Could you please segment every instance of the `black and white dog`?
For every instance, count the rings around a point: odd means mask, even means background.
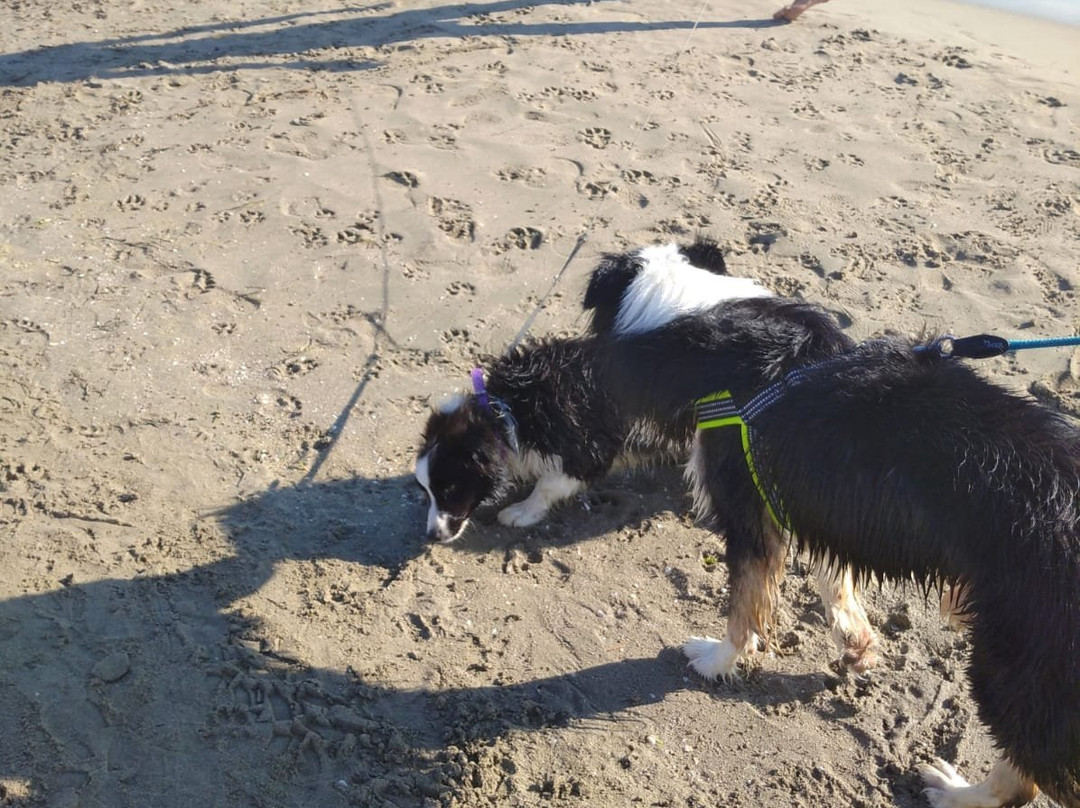
[[[746,333],[748,364],[755,363],[763,383],[778,376],[787,367],[828,357],[851,347],[831,316],[814,307],[778,298],[752,280],[727,276],[720,250],[711,242],[700,240],[689,246],[654,246],[623,254],[606,256],[592,275],[584,305],[593,312],[593,337],[532,342],[473,371],[473,390],[437,407],[424,428],[415,474],[430,500],[427,528],[429,539],[446,542],[458,538],[478,504],[502,496],[513,481],[536,482],[529,498],[502,509],[498,518],[506,525],[527,526],[542,520],[551,506],[575,494],[607,473],[616,459],[629,454],[649,453],[686,458],[696,427],[690,410],[674,417],[627,417],[618,399],[598,375],[601,348],[609,334],[640,335],[641,340],[680,317],[708,311],[724,301],[757,329]],[[859,673],[876,664],[876,637],[855,595],[850,569],[830,574],[821,566],[819,582],[829,625],[845,665]]]
[[[576,494],[607,473],[617,458],[628,453],[665,451],[680,445],[683,455],[688,450],[693,427],[649,435],[626,420],[595,374],[595,338],[533,340],[503,356],[486,360],[472,375],[472,390],[439,404],[426,424],[416,467],[416,478],[429,495],[428,538],[447,542],[459,536],[477,505],[503,495],[512,482],[536,483],[528,498],[500,511],[499,520],[506,525],[527,526],[542,521],[551,506]],[[770,292],[752,280],[727,276],[721,250],[710,242],[699,241],[685,248],[672,245],[647,247],[628,254],[606,256],[598,267],[596,278],[632,266],[636,281],[633,296],[618,314],[629,328],[653,327],[681,313],[707,308],[723,300],[769,296]]]
[[[590,285],[591,304],[599,310],[596,377],[626,419],[658,424],[697,424],[688,471],[698,512],[725,536],[732,602],[725,639],[693,638],[683,646],[693,668],[707,679],[730,675],[770,624],[791,543],[825,565],[848,565],[860,577],[950,586],[973,644],[969,672],[972,694],[1003,758],[980,784],[971,786],[944,760],[920,767],[930,801],[939,808],[1020,805],[1033,799],[1039,788],[1068,808],[1080,808],[1080,429],[1033,400],[996,387],[950,353],[948,339],[922,343],[887,337],[855,345],[811,323],[821,315],[811,308],[769,297],[730,301],[640,329],[624,327],[621,312],[632,310],[634,274],[600,269]]]

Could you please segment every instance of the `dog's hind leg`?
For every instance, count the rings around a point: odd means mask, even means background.
[[[834,640],[841,655],[841,662],[848,669],[856,673],[865,673],[878,664],[878,639],[856,594],[852,572],[849,567],[839,567],[824,558],[815,563],[819,591],[823,602],[827,622]]]
[[[1014,808],[1031,802],[1039,792],[1034,782],[1023,775],[1008,761],[1002,760],[997,763],[982,782],[972,787],[950,764],[940,759],[936,759],[932,764],[921,764],[918,771],[926,784],[924,792],[933,808]]]
[[[757,548],[746,547],[746,540],[730,529],[727,533],[731,603],[727,635],[723,641],[708,637],[693,637],[684,644],[682,649],[693,669],[707,679],[734,676],[739,658],[756,651],[758,638],[766,636],[771,628],[781,580],[785,571],[787,559],[787,542],[769,515],[762,514],[763,522],[760,532],[761,543]]]

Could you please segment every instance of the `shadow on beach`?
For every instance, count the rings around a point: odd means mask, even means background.
[[[513,22],[490,20],[489,16],[537,6],[523,0],[504,0],[500,2],[457,4],[419,10],[392,10],[387,3],[190,26],[172,31],[48,46],[0,55],[0,86],[28,86],[43,82],[64,82],[160,75],[213,73],[274,67],[298,70],[361,71],[381,66],[381,53],[369,53],[429,38],[550,37],[617,33],[644,33],[661,30],[690,30],[696,24],[691,20],[644,22]],[[760,28],[778,24],[772,20],[742,20],[723,22],[705,20],[697,24],[698,28]],[[541,5],[583,5],[585,0],[571,0]]]
[[[671,649],[654,658],[628,659],[515,684],[492,683],[474,687],[396,689],[366,680],[354,671],[312,668],[273,640],[243,600],[270,582],[281,562],[292,559],[346,562],[357,573],[374,570],[382,588],[393,587],[400,569],[430,550],[422,536],[423,504],[410,477],[319,482],[270,489],[200,520],[194,530],[223,530],[236,552],[218,561],[172,574],[67,584],[64,588],[0,602],[0,712],[13,727],[30,728],[21,742],[2,745],[0,777],[26,780],[52,804],[108,804],[117,779],[137,789],[151,805],[260,805],[258,794],[279,794],[290,800],[332,785],[344,798],[362,805],[413,805],[421,798],[466,791],[484,780],[491,786],[511,775],[483,750],[508,733],[633,720],[633,710],[687,686],[684,659]],[[581,517],[568,507],[559,522],[576,526],[565,541],[580,541],[601,533],[628,511],[610,504],[633,493],[601,486],[595,496],[601,512]],[[819,675],[743,692],[721,687],[715,697],[772,702],[801,698],[823,686]],[[482,552],[498,546],[489,529],[479,524],[462,549]]]

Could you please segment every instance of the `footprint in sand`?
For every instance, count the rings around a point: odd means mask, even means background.
[[[275,379],[279,379],[293,378],[305,375],[316,369],[319,365],[318,361],[312,358],[304,356],[297,356],[283,361],[269,369],[268,375]]]
[[[1031,270],[1042,289],[1044,300],[1048,303],[1055,306],[1071,305],[1075,297],[1075,290],[1071,281],[1058,273],[1037,267]]]
[[[371,246],[377,243],[377,220],[375,215],[370,213],[362,213],[357,216],[356,221],[336,234],[336,239],[339,243],[350,244],[359,244]]]
[[[1060,149],[1052,148],[1043,151],[1043,156],[1046,162],[1056,165],[1067,165],[1075,167],[1080,167],[1080,153],[1076,149],[1068,148],[1064,148]]]
[[[963,55],[963,49],[954,47],[934,55],[934,59],[941,62],[947,66],[959,69],[969,69],[974,66]]]
[[[551,86],[543,89],[539,95],[545,98],[553,98],[561,101],[570,99],[580,101],[589,101],[596,100],[598,96],[596,92],[584,88],[562,87]]]
[[[411,79],[412,83],[419,85],[429,94],[440,94],[444,92],[445,88],[443,84],[430,75],[422,74],[418,74]]]
[[[470,296],[474,295],[476,290],[475,286],[470,283],[461,281],[454,281],[446,287],[446,293],[452,296],[463,295]]]
[[[1035,210],[1047,216],[1056,218],[1066,216],[1074,210],[1074,203],[1070,197],[1052,189],[1046,192],[1046,195],[1035,203]]]
[[[140,210],[146,205],[146,198],[138,194],[129,194],[122,199],[116,200],[115,205],[119,210],[126,212]]]
[[[608,129],[597,127],[591,127],[581,132],[580,135],[583,141],[588,145],[598,149],[605,149],[612,142],[612,134]]]
[[[403,171],[391,171],[381,176],[407,188],[417,188],[419,185],[419,178],[411,172],[402,170]]]
[[[449,354],[462,357],[471,357],[476,355],[481,351],[478,343],[472,339],[467,329],[453,328],[440,334],[440,340]]]
[[[815,120],[820,120],[824,117],[813,103],[808,101],[795,104],[792,108],[792,114],[797,117],[804,119]]]
[[[510,167],[499,170],[496,175],[501,181],[508,182],[521,182],[534,187],[543,187],[547,174],[543,168],[537,167]]]
[[[304,222],[303,224],[290,228],[290,232],[294,233],[300,237],[303,243],[304,247],[309,249],[328,246],[329,240],[321,228]]]
[[[438,228],[455,240],[470,241],[474,239],[476,226],[471,209],[467,204],[457,200],[432,196],[428,203],[429,212],[436,217]]]
[[[539,248],[543,241],[543,233],[535,228],[526,226],[512,228],[508,233],[506,239],[507,244],[512,247],[523,250],[534,250]]]
[[[442,133],[429,137],[428,141],[434,148],[442,150],[453,150],[457,149],[457,141],[455,135],[448,133]]]
[[[193,275],[192,285],[202,293],[206,293],[216,287],[216,282],[210,272],[202,269],[195,269]]]
[[[747,233],[747,242],[755,253],[768,252],[775,243],[782,237],[787,235],[786,229],[778,223],[764,222],[750,222]]]
[[[131,112],[143,102],[143,93],[136,89],[131,89],[121,94],[115,95],[110,98],[110,111],[117,114]]]
[[[618,192],[618,187],[613,181],[589,181],[579,184],[578,191],[591,199],[602,199],[613,193]]]
[[[658,181],[656,177],[652,173],[647,170],[641,169],[629,169],[621,171],[621,176],[624,181],[634,184],[656,185]]]
[[[302,401],[296,397],[282,392],[275,400],[275,403],[279,408],[287,413],[290,417],[294,418],[300,416],[302,409]]]

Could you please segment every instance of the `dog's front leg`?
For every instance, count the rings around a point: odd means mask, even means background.
[[[738,659],[757,650],[758,637],[766,636],[771,628],[781,580],[785,570],[787,555],[787,544],[770,516],[763,514],[759,540],[742,535],[742,531],[728,529],[727,534],[727,549],[731,602],[727,636],[723,641],[708,637],[692,637],[682,647],[691,667],[706,679],[735,676]]]
[[[542,520],[553,505],[583,490],[587,485],[581,480],[559,472],[552,472],[540,477],[531,493],[526,499],[502,509],[498,515],[499,521],[505,525],[523,527],[535,524]]]

